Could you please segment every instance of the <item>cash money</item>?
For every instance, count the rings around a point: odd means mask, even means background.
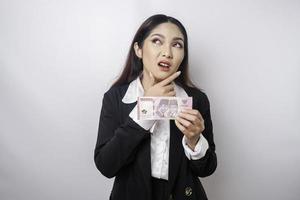
[[[171,119],[175,119],[182,109],[187,108],[192,108],[192,97],[150,97],[146,96],[148,97],[138,97],[137,108],[138,115],[137,113],[138,120],[156,120]]]

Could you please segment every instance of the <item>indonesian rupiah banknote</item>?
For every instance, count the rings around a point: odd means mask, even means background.
[[[192,108],[192,97],[150,97],[146,96],[148,97],[138,97],[137,108],[138,115],[137,113],[138,120],[154,120],[171,119],[175,119],[182,109],[187,108]]]

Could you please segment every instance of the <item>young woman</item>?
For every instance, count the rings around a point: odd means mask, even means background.
[[[109,199],[116,200],[165,200],[169,199],[180,200],[202,200],[207,199],[206,194],[198,177],[205,177],[210,175],[215,171],[217,164],[209,101],[206,94],[192,84],[188,75],[188,40],[185,28],[177,19],[164,15],[155,15],[148,18],[140,27],[135,35],[130,48],[124,70],[118,79],[104,95],[103,99],[98,132],[98,136],[94,153],[94,160],[97,168],[103,175],[109,178],[115,177],[113,188]],[[137,120],[137,111],[136,104],[138,96],[162,96],[193,97],[193,108],[182,111],[175,120]]]

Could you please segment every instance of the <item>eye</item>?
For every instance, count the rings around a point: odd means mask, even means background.
[[[161,44],[161,41],[158,39],[156,38],[151,41],[155,44]]]
[[[174,46],[179,48],[183,48],[183,45],[181,43],[177,42],[174,44]]]

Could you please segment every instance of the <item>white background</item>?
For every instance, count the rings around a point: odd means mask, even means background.
[[[51,200],[55,199],[90,200],[108,199],[113,181],[102,176],[95,167],[93,158],[103,94],[119,74],[124,65],[130,43],[137,29],[144,20],[154,14],[163,13],[179,19],[186,27],[189,39],[190,61],[190,71],[194,82],[204,90],[210,99],[215,138],[218,167],[213,175],[202,180],[209,199],[220,200],[251,200],[255,199],[290,200],[299,200],[300,172],[300,134],[299,98],[300,88],[300,2],[295,0],[281,0],[173,1],[149,1],[133,0],[129,1],[69,0],[0,0],[0,183],[0,200]]]

